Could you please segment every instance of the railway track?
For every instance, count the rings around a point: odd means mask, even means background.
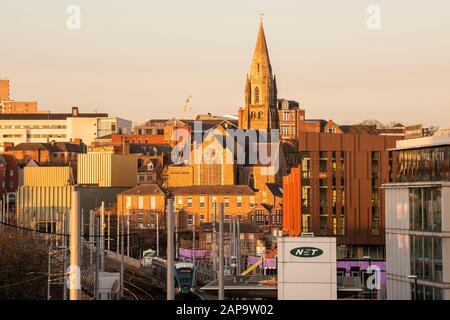
[[[131,271],[126,271],[125,276],[128,278],[124,279],[124,285],[125,283],[124,291],[128,293],[134,300],[156,300],[155,297],[144,288],[142,284],[144,284],[148,286],[151,285],[151,284],[144,280],[137,277],[135,273]]]

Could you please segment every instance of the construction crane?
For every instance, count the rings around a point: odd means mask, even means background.
[[[184,110],[184,113],[186,113],[190,110],[192,110],[191,106],[190,108],[190,103],[192,96],[193,95],[189,95],[186,100],[185,103],[184,108],[183,112]]]

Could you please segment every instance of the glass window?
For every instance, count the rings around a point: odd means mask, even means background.
[[[144,207],[144,198],[141,196],[139,196],[138,199],[138,209],[143,209]]]
[[[187,200],[188,208],[192,208],[192,197],[188,197]]]
[[[127,196],[126,199],[126,209],[130,209],[131,207],[131,196]]]
[[[242,207],[242,196],[238,196],[237,199],[237,207],[240,208]]]
[[[255,200],[254,196],[251,196],[250,199],[250,208],[254,208],[255,204]]]
[[[225,197],[224,200],[224,207],[227,208],[229,207],[229,197]]]
[[[205,206],[205,198],[206,197],[202,196],[200,198],[200,208],[204,208]]]
[[[150,209],[152,209],[152,210],[156,209],[156,199],[153,195],[150,199]]]

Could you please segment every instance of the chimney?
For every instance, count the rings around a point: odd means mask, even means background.
[[[79,116],[79,111],[78,107],[72,107],[72,117],[76,117]]]

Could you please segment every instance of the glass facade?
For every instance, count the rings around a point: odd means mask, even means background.
[[[417,276],[419,280],[423,280],[441,283],[442,281],[443,272],[442,261],[442,238],[440,237],[410,235],[410,241],[411,273]]]
[[[442,201],[441,188],[437,187],[428,187],[424,188],[409,188],[410,220],[410,230],[419,231],[441,232],[442,210]]]
[[[410,182],[433,181],[450,181],[450,146],[443,146],[439,147],[426,148],[395,151],[394,157],[398,160],[397,170],[397,174],[394,178],[394,182]]]

